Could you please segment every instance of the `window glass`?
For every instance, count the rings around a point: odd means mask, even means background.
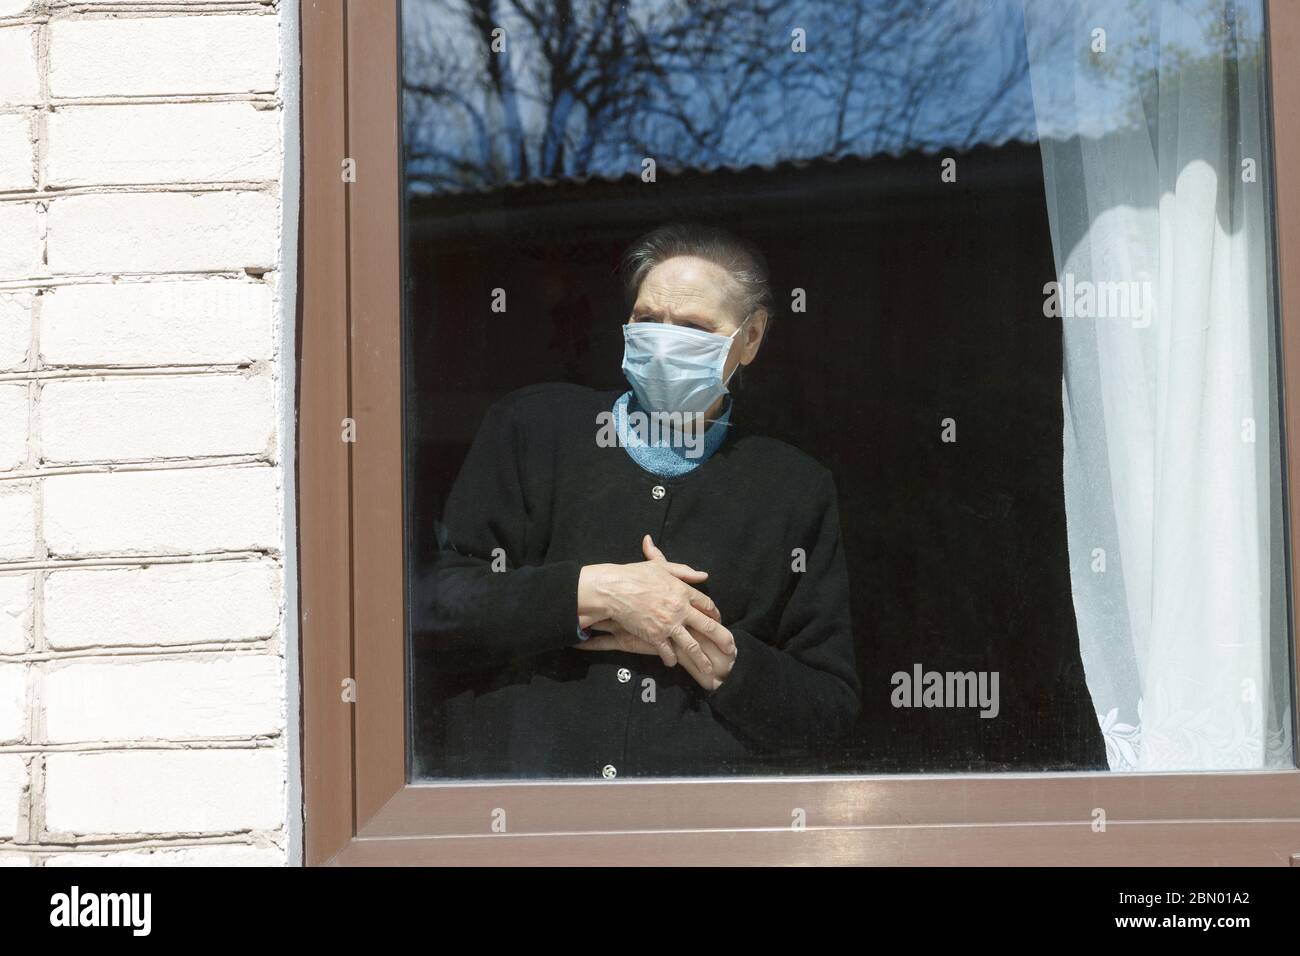
[[[902,771],[1250,769],[1293,765],[1263,8],[1258,0],[862,0],[780,3],[763,0],[403,0],[402,22],[409,745],[411,779],[585,779]]]

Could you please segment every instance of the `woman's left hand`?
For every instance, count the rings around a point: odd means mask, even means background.
[[[734,636],[719,622],[711,622],[710,633],[706,636],[693,627],[686,628],[696,640],[714,668],[711,675],[705,675],[687,655],[678,655],[678,660],[697,683],[707,691],[716,690],[727,677],[734,666],[736,657],[721,651],[719,643],[735,647]],[[622,629],[612,620],[604,620],[591,625],[590,629],[608,632],[596,635],[576,645],[579,649],[593,651],[615,650],[659,656],[660,652],[652,644]],[[648,533],[641,542],[646,560],[667,562],[667,557],[654,543]]]

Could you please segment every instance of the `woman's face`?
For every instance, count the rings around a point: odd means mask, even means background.
[[[739,329],[746,317],[738,303],[739,288],[727,271],[713,262],[691,256],[679,256],[668,259],[651,269],[642,281],[630,318],[630,322],[661,322],[729,336]],[[759,309],[733,342],[724,369],[724,377],[729,376],[738,364],[748,365],[757,353],[765,329],[766,312]]]

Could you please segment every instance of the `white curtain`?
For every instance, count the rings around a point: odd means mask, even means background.
[[[1059,289],[1044,291],[1047,312],[1058,307],[1064,342],[1064,475],[1071,575],[1082,657],[1113,770],[1209,770],[1293,766],[1282,527],[1271,251],[1270,150],[1266,135],[1263,11],[1257,0],[1022,0]]]

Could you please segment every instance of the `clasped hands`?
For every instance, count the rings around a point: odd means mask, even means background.
[[[693,586],[707,580],[708,574],[682,564],[670,562],[647,533],[641,542],[646,561],[629,564],[601,564],[582,567],[578,584],[579,626],[604,632],[576,645],[579,650],[590,651],[618,650],[644,654],[657,654],[668,667],[680,664],[704,690],[716,690],[732,671],[738,652],[733,634],[720,623],[720,613],[712,600]]]

